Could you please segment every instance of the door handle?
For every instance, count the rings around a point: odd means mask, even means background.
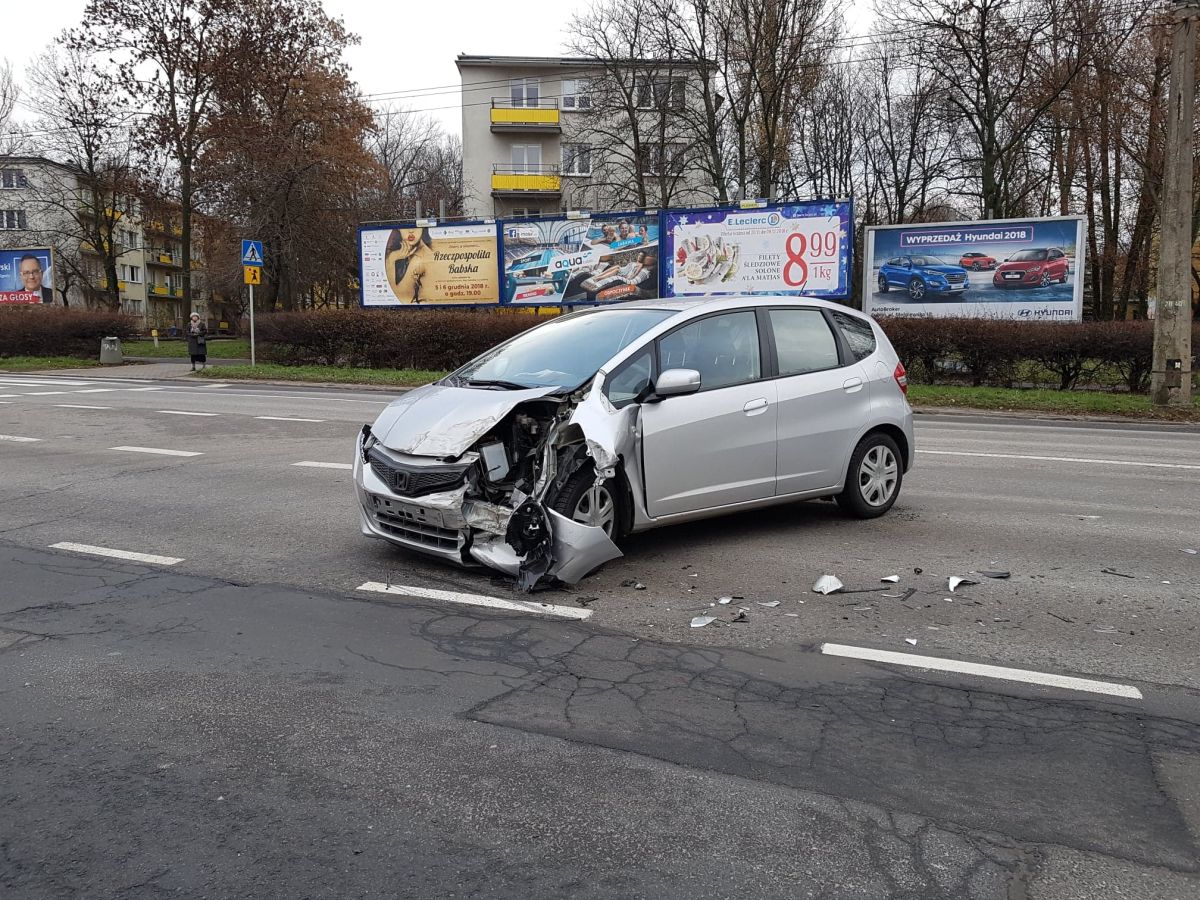
[[[862,379],[857,377],[853,377],[845,380],[843,383],[843,389],[848,393],[854,393],[861,389],[864,383]]]
[[[758,413],[766,409],[769,404],[766,398],[759,398],[748,402],[744,405],[743,410],[748,414],[753,414]]]

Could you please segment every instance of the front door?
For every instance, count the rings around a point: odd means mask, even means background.
[[[746,309],[707,317],[686,324],[658,341],[659,372],[679,368],[699,370],[702,382],[699,392],[644,404],[641,415],[643,462],[648,513],[655,518],[772,497],[775,492],[776,460],[777,393],[775,381],[762,381],[763,364],[755,311]]]

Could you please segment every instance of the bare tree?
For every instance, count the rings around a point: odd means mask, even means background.
[[[375,112],[373,130],[367,138],[367,147],[384,172],[384,188],[363,212],[367,218],[380,220],[438,213],[444,207],[448,216],[461,215],[467,188],[463,181],[461,139],[447,134],[439,123],[431,117],[412,112],[400,106],[390,106]]]

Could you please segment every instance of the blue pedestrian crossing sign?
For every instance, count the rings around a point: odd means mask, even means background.
[[[242,250],[242,262],[243,266],[257,266],[261,267],[263,264],[263,250],[261,241],[251,240],[242,240],[241,244]]]

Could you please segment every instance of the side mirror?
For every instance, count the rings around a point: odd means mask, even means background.
[[[701,387],[701,375],[696,369],[669,369],[660,374],[655,385],[655,393],[659,398],[695,393]]]

